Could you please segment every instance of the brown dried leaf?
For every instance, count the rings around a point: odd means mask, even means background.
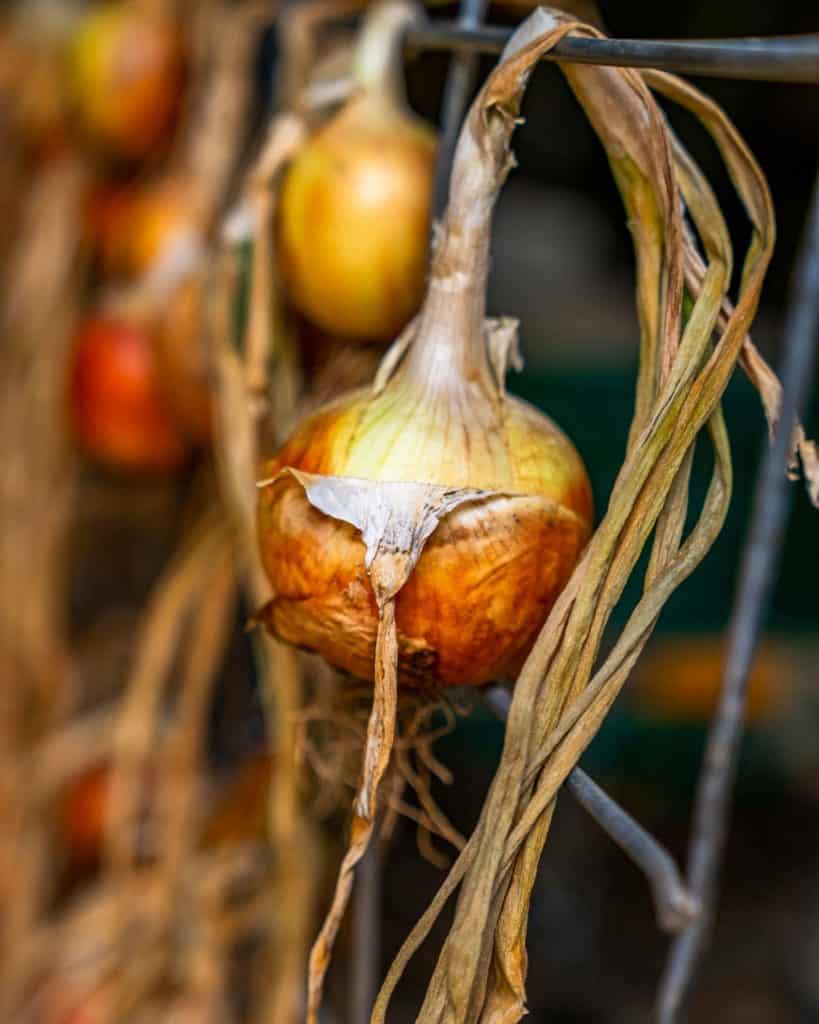
[[[730,446],[718,403],[743,349],[773,245],[773,212],[765,180],[741,139],[716,105],[688,85],[670,76],[617,69],[560,65],[604,145],[629,216],[637,257],[641,347],[637,399],[628,450],[604,517],[566,589],[556,603],[519,678],[508,720],[503,756],[478,825],[433,904],[416,926],[392,966],[371,1020],[384,1021],[390,995],[407,962],[424,939],[447,899],[461,885],[454,922],[440,955],[419,1019],[462,1024],[516,1021],[525,1013],[526,921],[534,873],[548,830],[557,790],[601,723],[651,632],[665,601],[703,558],[722,527],[731,490]],[[509,162],[505,146],[527,76],[538,58],[568,32],[590,36],[598,33],[555,12],[539,10],[520,29],[473,106],[460,143],[501,179]],[[732,264],[731,245],[719,210],[695,165],[673,137],[645,82],[694,112],[716,140],[754,228],[736,307],[722,319]],[[593,672],[603,630],[653,530],[654,542],[643,594],[606,661]],[[707,426],[715,452],[713,479],[696,525],[683,541],[691,456],[698,433]],[[706,255],[693,310],[684,331],[681,326],[682,277],[694,245],[682,228],[680,210],[686,205]],[[458,179],[454,176],[452,208],[458,216]]]
[[[331,959],[334,942],[352,891],[355,868],[366,851],[374,832],[379,788],[391,758],[396,728],[398,648],[394,598],[411,575],[425,544],[443,517],[465,503],[485,500],[496,495],[468,489],[451,490],[431,484],[374,481],[316,475],[285,468],[279,476],[291,476],[301,484],[310,503],[325,515],[352,524],[361,534],[366,547],[365,564],[380,613],[376,644],[373,704],[368,723],[361,774],[355,798],[350,840],[340,867],[332,903],[310,955],[308,987],[308,1023],[317,1022],[326,972]],[[272,481],[261,481],[263,487]]]
[[[486,500],[497,495],[493,492],[465,489],[449,489],[433,484],[375,481],[310,474],[288,468],[279,475],[291,475],[300,482],[311,504],[326,515],[350,523],[360,532],[366,547],[365,563],[379,607],[394,597],[406,582],[415,566],[426,542],[444,516],[465,503]]]

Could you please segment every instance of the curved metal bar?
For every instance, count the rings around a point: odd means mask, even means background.
[[[441,133],[433,199],[433,214],[436,220],[442,216],[448,199],[449,178],[455,151],[463,119],[478,72],[478,54],[467,50],[456,51],[446,81],[442,104]],[[489,0],[461,0],[458,23],[459,29],[470,31],[479,29]]]
[[[751,521],[743,552],[738,587],[731,619],[720,703],[708,737],[695,807],[693,831],[689,847],[688,883],[704,911],[673,944],[660,988],[657,1013],[660,1024],[674,1024],[678,1021],[711,928],[742,733],[748,685],[754,657],[769,606],[783,545],[792,496],[786,470],[790,459],[793,424],[806,407],[813,381],[819,323],[819,172],[818,168],[811,205],[793,274],[793,282],[783,330],[782,407],[773,445],[765,449],[757,481]]]
[[[675,861],[665,847],[595,783],[583,770],[576,766],[566,779],[566,787],[576,800],[644,874],[650,885],[657,918],[661,928],[668,932],[678,932],[689,926],[698,916],[698,905],[687,890]],[[483,693],[486,704],[495,715],[505,722],[511,702],[511,695],[505,687],[496,684]]]
[[[694,75],[770,81],[819,83],[819,34],[784,37],[754,38],[723,40],[653,40],[564,38],[544,59],[554,61],[569,60],[573,62],[638,67],[649,67]],[[406,44],[411,48],[495,54],[501,52],[514,30],[495,26],[467,27],[452,22],[431,20],[426,24],[412,27],[407,33]]]

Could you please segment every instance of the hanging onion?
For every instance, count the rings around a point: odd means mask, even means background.
[[[173,20],[146,5],[122,2],[102,6],[87,14],[79,28],[71,51],[69,65],[73,104],[79,127],[88,139],[106,153],[119,158],[138,159],[148,156],[157,147],[167,142],[176,120],[185,76],[184,52],[178,27]]]
[[[477,685],[517,670],[584,547],[592,528],[592,496],[583,463],[567,437],[538,410],[504,393],[507,362],[518,363],[516,321],[485,319],[490,219],[495,199],[511,163],[507,147],[515,121],[512,116],[485,122],[476,114],[469,119],[459,141],[452,175],[451,200],[436,245],[427,292],[420,313],[385,356],[372,387],[343,396],[310,417],[266,466],[266,479],[260,484],[259,533],[262,556],[275,596],[259,616],[278,638],[318,651],[331,663],[376,683],[349,849],[342,864],[333,904],[311,954],[308,1020],[315,1021],[333,942],[351,890],[353,871],[372,834],[379,783],[387,767],[394,737],[398,685]]]
[[[113,316],[100,314],[89,318],[82,326],[76,339],[70,378],[70,410],[76,437],[84,452],[104,465],[118,470],[142,472],[173,472],[185,462],[189,455],[189,445],[161,394],[150,334],[142,324]]]
[[[371,15],[355,57],[354,74],[357,90],[340,111],[304,145],[293,161],[283,181],[277,232],[279,261],[288,296],[294,307],[324,330],[365,341],[390,341],[415,313],[423,295],[436,138],[429,126],[411,113],[404,100],[397,61],[399,32],[415,14],[406,3],[389,2],[378,6]]]
[[[402,362],[386,382],[341,398],[310,417],[266,468],[271,482],[261,491],[259,521],[263,560],[276,596],[266,611],[266,621],[280,638],[318,651],[331,663],[361,677],[373,679],[373,655],[379,618],[377,596],[367,572],[374,550],[362,529],[364,516],[393,515],[395,502],[411,517],[428,505],[422,531],[432,534],[403,555],[417,562],[396,597],[400,680],[417,685],[473,685],[516,672],[590,533],[592,514],[590,489],[582,462],[567,437],[545,416],[525,403],[504,394],[491,361],[490,346],[511,343],[515,323],[482,324],[482,302],[473,301],[472,322],[454,323],[447,311],[451,294],[436,290],[435,270],[428,300]],[[446,256],[441,249],[436,269]]]
[[[162,258],[178,235],[196,231],[196,220],[188,183],[181,177],[166,176],[155,181],[135,184],[103,184],[93,191],[89,199],[85,220],[86,233],[94,257],[102,273],[122,279],[136,279],[148,273]]]

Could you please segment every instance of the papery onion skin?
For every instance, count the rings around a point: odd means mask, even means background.
[[[86,321],[78,333],[72,360],[69,397],[71,417],[78,442],[87,455],[110,468],[126,472],[171,473],[182,467],[189,455],[189,445],[163,399],[158,385],[157,372],[150,334],[142,325],[107,315],[97,315]]]
[[[431,195],[437,143],[434,133],[421,121],[397,107],[391,98],[366,92],[349,104],[303,147],[286,174],[282,187],[277,228],[279,263],[290,301],[297,310],[325,331],[363,341],[390,341],[414,314],[422,299],[426,272]]]
[[[492,474],[484,461],[470,459],[469,450],[481,444],[480,434],[466,439],[453,430],[454,442],[435,445],[443,475],[416,475],[417,465],[407,461],[403,477],[388,453],[379,466],[366,458],[372,447],[357,430],[376,404],[365,390],[334,403],[311,417],[263,472],[272,479],[286,467],[332,476],[364,476],[371,480],[418,480],[508,492],[484,502],[462,506],[444,518],[427,543],[411,576],[396,598],[396,619],[399,637],[399,682],[403,685],[438,687],[476,685],[517,673],[556,597],[565,584],[590,534],[593,514],[590,486],[582,462],[570,442],[551,421],[521,401],[505,399],[506,444],[514,440],[516,454]],[[259,511],[261,556],[276,596],[263,612],[264,623],[282,640],[318,651],[328,662],[361,678],[372,680],[378,614],[364,562],[364,545],[357,530],[314,509],[298,481],[284,475],[261,489]],[[405,418],[392,414],[399,427],[393,440],[412,434],[413,411],[408,407]],[[459,462],[459,481],[448,479],[454,462]],[[352,463],[364,472],[349,472]]]
[[[121,3],[105,6],[87,15],[77,34],[70,57],[70,76],[74,109],[83,135],[106,153],[125,159],[141,159],[168,140],[175,124],[185,79],[184,52],[180,33],[173,21],[148,12],[137,5]]]

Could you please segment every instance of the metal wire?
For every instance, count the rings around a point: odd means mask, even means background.
[[[650,67],[692,75],[773,81],[819,83],[819,34],[780,37],[721,40],[649,40],[564,38],[543,59],[552,61],[567,60],[584,63],[637,67]],[[470,54],[500,53],[514,30],[495,26],[470,27],[454,22],[429,20],[426,24],[409,28],[405,42],[411,49],[452,50]]]
[[[791,499],[786,473],[790,455],[792,426],[809,399],[819,330],[819,170],[809,215],[793,276],[793,289],[787,310],[783,338],[783,400],[774,444],[766,449],[758,478],[749,532],[742,558],[737,594],[731,620],[720,704],[708,737],[694,815],[694,827],[689,849],[689,889],[702,909],[699,918],[674,942],[659,993],[658,1014],[660,1024],[676,1023],[712,924],[714,898],[726,833],[743,724],[748,682],[763,620],[766,614],[781,552]]]
[[[442,104],[441,133],[433,199],[433,214],[439,219],[447,205],[449,180],[454,153],[467,105],[478,71],[478,53],[460,49],[455,55],[447,76]],[[457,24],[460,30],[479,31],[489,0],[462,0]]]
[[[671,932],[679,931],[691,922],[698,912],[698,906],[686,889],[682,877],[672,856],[658,841],[579,767],[575,766],[566,780],[566,788],[593,819],[640,869],[648,879],[659,923],[663,930]],[[484,700],[491,711],[503,721],[507,719],[511,702],[511,694],[504,686],[496,685],[484,691]]]

